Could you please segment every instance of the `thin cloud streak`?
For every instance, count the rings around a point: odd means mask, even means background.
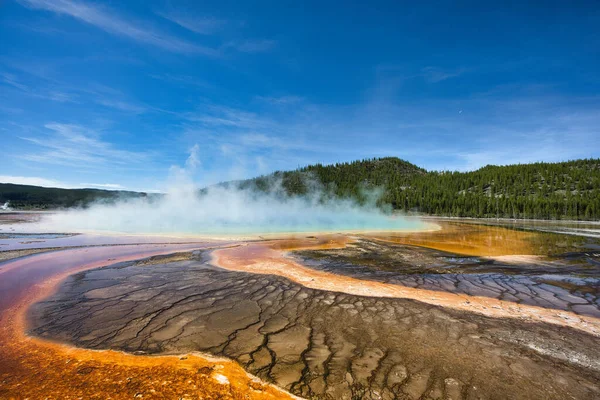
[[[198,45],[166,35],[156,31],[146,28],[137,25],[117,16],[114,12],[110,12],[86,3],[67,0],[18,0],[23,6],[34,9],[40,9],[63,15],[67,15],[86,23],[97,27],[109,33],[128,38],[138,42],[148,44],[171,52],[189,54],[198,54],[213,57],[220,57],[220,51],[208,47]]]
[[[101,140],[96,132],[77,125],[51,123],[44,126],[52,133],[44,137],[22,137],[20,138],[34,144],[43,149],[38,152],[24,154],[18,157],[28,161],[39,163],[81,167],[86,168],[114,165],[118,165],[123,168],[149,161],[149,154],[140,152],[134,152],[115,148],[111,143]]]
[[[96,183],[89,183],[71,184],[56,180],[32,176],[22,176],[0,175],[0,183],[7,183],[21,185],[39,186],[43,187],[58,188],[72,189],[95,188],[110,190],[125,190],[126,188],[120,184],[110,183],[104,183],[100,184]]]
[[[226,44],[225,47],[233,48],[240,52],[245,53],[261,53],[269,51],[273,49],[276,45],[278,41],[266,39],[247,39],[249,40],[236,41],[232,41]]]
[[[143,114],[147,109],[141,106],[123,101],[115,100],[103,99],[99,99],[95,101],[101,105],[119,110],[125,112],[135,114]]]
[[[48,100],[63,103],[67,102],[76,103],[77,95],[60,90],[44,88],[38,89],[34,89],[25,84],[20,82],[16,75],[4,72],[0,72],[0,81],[9,86],[17,90],[30,97]]]
[[[0,72],[0,81],[30,97],[62,103],[76,103],[80,104],[89,101],[110,108],[124,112],[134,114],[141,114],[148,111],[147,107],[133,102],[124,100],[125,96],[122,92],[106,86],[92,83],[88,83],[87,86],[77,86],[66,84],[43,74],[33,74],[34,71],[26,68],[21,68],[18,64],[12,63],[11,66],[19,72],[19,77],[15,74],[4,72]],[[32,78],[43,81],[43,84],[38,84],[36,90],[22,82],[23,75],[31,79]]]
[[[79,184],[80,187],[91,188],[98,188],[108,190],[123,190],[126,188],[125,187],[119,184],[107,183],[100,184],[96,183],[83,183]]]
[[[166,73],[168,74],[151,74],[149,75],[151,78],[178,85],[184,87],[192,86],[202,88],[208,88],[212,87],[212,84],[200,79],[193,76],[185,75],[172,74]]]
[[[65,184],[55,180],[38,177],[14,176],[4,175],[0,175],[0,183],[9,183],[23,185],[28,185],[48,187],[66,187]]]
[[[204,35],[212,35],[223,29],[223,28],[227,23],[227,21],[211,17],[194,16],[184,12],[174,11],[162,12],[157,12],[156,14],[163,18],[168,20],[192,32]]]
[[[494,96],[485,93],[460,99],[406,104],[374,100],[375,106],[369,102],[350,107],[341,107],[310,104],[305,101],[289,109],[283,109],[274,103],[262,111],[211,105],[204,107],[204,111],[185,116],[189,122],[184,133],[189,140],[201,141],[227,157],[236,157],[257,165],[256,158],[263,157],[260,165],[287,169],[316,162],[335,162],[375,156],[397,156],[429,169],[446,170],[473,170],[489,164],[506,164],[532,162],[543,160],[556,161],[593,156],[593,149],[600,147],[600,118],[597,113],[598,99],[554,96],[547,93],[535,96],[522,93],[516,97]],[[453,137],[458,131],[464,139],[459,143],[450,142],[442,143],[428,141],[430,137]]]
[[[296,104],[301,102],[305,99],[299,96],[295,96],[289,95],[287,96],[274,97],[272,96],[256,96],[257,100],[268,103],[274,105],[287,105]]]
[[[437,83],[453,78],[457,77],[467,72],[467,69],[461,68],[454,70],[446,70],[441,68],[435,67],[430,67],[422,68],[420,76],[430,83]]]

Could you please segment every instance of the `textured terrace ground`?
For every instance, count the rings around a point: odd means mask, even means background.
[[[335,235],[235,244],[198,244],[122,246],[71,250],[59,253],[45,253],[10,262],[8,270],[0,267],[0,398],[134,398],[282,398],[286,395],[265,384],[269,381],[298,395],[317,398],[430,399],[518,398],[581,399],[600,398],[600,320],[598,316],[598,256],[588,242],[572,237],[449,223],[439,232],[351,236]],[[237,364],[209,356],[231,358],[263,381],[248,377]],[[34,302],[46,298],[30,309],[27,327],[24,312]],[[193,250],[202,247],[222,247],[217,250]],[[145,257],[182,251],[171,256]],[[67,277],[52,296],[57,284]],[[27,328],[33,337],[23,335]]]
[[[189,260],[161,264],[159,260],[148,263],[131,263],[84,272],[69,278],[57,295],[36,306],[33,315],[36,334],[94,349],[117,349],[140,353],[177,353],[199,351],[235,359],[251,373],[301,396],[320,398],[553,398],[593,398],[600,394],[600,350],[598,337],[557,324],[532,323],[514,318],[491,318],[459,310],[434,306],[417,301],[398,298],[385,298],[311,289],[283,277],[222,270],[210,264],[207,253],[198,253]],[[245,259],[252,259],[252,249],[236,248],[219,252],[243,251]],[[433,256],[423,249],[417,258],[426,261]],[[261,250],[252,244],[256,256]],[[341,252],[331,249],[319,252]]]

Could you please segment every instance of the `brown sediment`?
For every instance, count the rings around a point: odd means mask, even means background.
[[[308,288],[327,291],[332,291],[361,296],[412,299],[425,303],[457,310],[471,312],[490,317],[518,319],[522,321],[544,323],[573,328],[600,337],[600,319],[589,316],[579,315],[569,312],[526,305],[485,297],[413,288],[373,281],[363,280],[347,276],[339,275],[308,268],[297,263],[282,252],[274,249],[273,242],[249,244],[234,248],[214,250],[212,254],[212,263],[224,269],[261,274],[271,274],[281,276]],[[310,248],[313,243],[299,241],[295,244],[302,249]],[[292,250],[291,243],[285,249]],[[316,248],[323,244],[315,244]]]
[[[434,231],[415,232],[409,234],[400,232],[396,233],[375,233],[362,235],[375,239],[391,243],[420,246],[453,253],[472,256],[540,255],[547,255],[558,250],[563,251],[571,251],[583,238],[558,235],[553,233],[516,230],[500,226],[479,225],[466,223],[439,221],[438,223],[442,229]]]
[[[58,250],[62,248],[43,248],[41,249],[30,249],[14,250],[0,251],[0,262],[6,261],[17,258],[22,257],[29,255]]]
[[[302,237],[304,236],[291,236],[287,238],[278,240],[264,242],[269,248],[282,251],[301,250],[321,250],[341,248],[345,247],[349,243],[354,240],[347,235],[339,234],[325,234],[323,235]]]
[[[142,259],[134,263],[139,266],[148,266],[166,263],[170,263],[180,261],[189,260],[192,256],[194,252],[178,252],[178,253],[163,255],[155,256],[147,258]]]
[[[26,312],[31,305],[55,292],[60,282],[71,274],[109,264],[202,247],[197,244],[184,246],[140,246],[138,251],[121,251],[113,248],[68,250],[72,253],[77,252],[82,257],[81,263],[72,268],[67,268],[48,276],[37,279],[30,276],[24,281],[14,297],[1,296],[0,314],[0,398],[14,399],[27,398],[134,398],[229,399],[274,399],[294,397],[247,374],[237,363],[197,354],[190,354],[182,356],[147,356],[133,355],[115,351],[98,351],[81,349],[25,335],[27,327]],[[0,272],[0,281],[23,268],[23,260],[17,260],[5,266]],[[55,262],[68,252],[39,255]],[[103,257],[97,256],[105,252]]]
[[[472,296],[484,296],[526,305],[571,312],[600,318],[600,313],[598,277],[600,273],[600,263],[595,263],[599,256],[591,252],[575,252],[553,257],[533,256],[505,256],[485,257],[463,256],[419,246],[396,244],[359,237],[345,247],[336,249],[291,251],[289,255],[298,263],[311,269],[338,275],[420,289],[456,293]],[[571,282],[570,289],[554,282]]]
[[[194,353],[181,356],[142,356],[113,351],[86,350],[25,336],[25,311],[33,303],[51,294],[62,279],[77,272],[123,261],[193,249],[194,245],[165,247],[151,252],[143,245],[127,256],[105,253],[105,258],[90,264],[90,255],[84,255],[80,264],[42,279],[4,311],[0,303],[0,386],[0,398],[40,397],[129,398],[139,396],[146,398],[286,398],[288,394],[249,376],[237,363]],[[592,317],[581,317],[572,313],[529,306],[488,298],[404,287],[383,282],[369,281],[306,268],[285,255],[288,250],[328,250],[342,248],[354,242],[356,237],[330,234],[308,237],[304,236],[246,244],[214,251],[213,264],[226,269],[287,278],[307,288],[322,290],[341,296],[346,294],[370,297],[362,302],[375,301],[377,297],[392,299],[402,298],[497,318],[509,318],[513,321],[492,320],[508,326],[505,341],[520,340],[528,333],[525,329],[520,337],[510,329],[524,322],[540,322],[573,328],[592,334],[591,343],[600,335],[600,320]],[[300,359],[310,361],[327,346],[326,337],[312,336],[313,332],[290,323],[290,329],[279,332],[281,313],[276,313],[268,322],[269,345],[277,352],[278,363],[272,362],[275,367],[274,381],[285,387],[291,367],[286,353],[299,353]],[[376,349],[366,349],[349,368],[357,378],[368,380],[368,372],[386,364],[387,356]],[[426,372],[408,373],[402,390],[413,391],[415,385],[432,386],[438,374]],[[180,253],[138,262],[134,265],[158,265],[162,263],[185,262],[190,254]],[[418,351],[443,360],[449,355],[442,350],[450,345],[445,337],[435,346],[425,346]],[[480,353],[476,351],[470,356],[457,346],[452,355],[461,362],[468,358],[480,369]],[[248,346],[260,335],[252,336],[253,330],[248,328],[235,344]],[[427,324],[419,319],[412,328],[414,335],[411,347],[418,346],[419,338],[417,334]],[[388,316],[383,308],[372,312],[395,325],[403,322]],[[512,363],[508,366],[520,375],[525,374],[526,363]],[[78,253],[120,251],[110,247],[103,249],[78,249]],[[557,367],[549,364],[538,372],[545,377]],[[307,336],[318,346],[303,347],[310,352],[300,351]],[[353,353],[345,347],[334,357],[325,357],[333,364],[344,352]],[[230,353],[213,353],[234,358],[238,348],[229,345]],[[1,274],[19,269],[18,262],[13,262]],[[118,318],[118,312],[103,312],[107,320]],[[457,381],[441,377],[447,385],[459,388]],[[49,253],[35,257],[45,257],[49,261],[56,260],[57,255]],[[289,388],[302,396],[306,393],[293,384]],[[540,354],[553,346],[542,341]],[[478,236],[475,231],[469,240],[476,237],[485,244],[485,235]],[[393,368],[386,372],[388,378],[399,374]],[[414,302],[409,309],[428,307]],[[342,318],[338,329],[342,329],[349,319]],[[481,253],[484,247],[480,244],[471,248]],[[265,287],[260,281],[257,286],[262,294]],[[91,317],[84,313],[77,313],[85,320]],[[384,360],[375,366],[369,366],[377,359]],[[304,304],[302,291],[297,304]],[[225,313],[224,323],[229,324],[229,314]],[[469,321],[477,319],[473,314],[467,314]],[[269,357],[264,347],[260,356]],[[567,355],[577,361],[582,357]],[[465,389],[472,381],[465,379]],[[313,372],[324,375],[317,367]],[[245,360],[241,357],[237,360],[244,365]],[[198,329],[211,331],[203,325]],[[536,337],[535,343],[539,348],[540,342]],[[502,373],[503,380],[511,378]],[[585,334],[571,331],[580,337]],[[235,281],[235,287],[243,286]],[[359,298],[351,301],[361,303]],[[487,230],[487,239],[492,232]],[[100,323],[98,329],[106,327]]]
[[[508,398],[533,399],[596,398],[600,390],[600,351],[597,337],[573,329],[545,324],[532,324],[513,319],[497,319],[430,305],[415,300],[359,296],[310,289],[278,276],[224,270],[208,264],[209,251],[194,253],[189,260],[144,266],[134,262],[103,267],[71,276],[56,294],[35,305],[30,311],[32,334],[91,349],[113,349],[132,353],[177,354],[198,351],[235,360],[249,372],[298,395],[318,399],[348,399],[440,398],[440,389],[453,398]]]

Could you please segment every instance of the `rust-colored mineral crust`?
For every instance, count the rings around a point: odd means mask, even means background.
[[[151,356],[133,355],[115,351],[100,351],[81,349],[40,339],[26,335],[26,311],[30,305],[50,295],[64,278],[73,273],[109,264],[179,251],[205,247],[199,244],[180,246],[151,246],[145,245],[69,250],[33,256],[48,263],[68,259],[74,262],[68,267],[50,276],[43,274],[19,274],[18,291],[9,291],[18,294],[11,298],[1,295],[0,364],[0,399],[129,399],[133,398],[216,399],[280,399],[293,397],[284,392],[249,375],[236,362],[215,359],[197,354],[177,356]],[[11,281],[11,276],[24,271],[37,260],[32,257],[5,264],[0,270],[0,281],[5,282]]]

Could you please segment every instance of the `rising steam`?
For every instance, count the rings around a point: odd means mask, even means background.
[[[385,213],[373,205],[359,205],[355,201],[328,196],[318,184],[311,184],[309,194],[301,196],[282,195],[281,183],[274,180],[268,190],[241,189],[238,185],[214,186],[200,192],[190,181],[190,170],[198,165],[198,147],[194,146],[185,168],[173,168],[170,188],[165,195],[157,198],[145,198],[125,199],[112,204],[96,204],[84,209],[69,210],[50,215],[42,220],[42,224],[48,230],[64,232],[100,231],[143,234],[246,234],[288,232],[342,231],[359,230],[414,230],[423,228],[423,222]]]

